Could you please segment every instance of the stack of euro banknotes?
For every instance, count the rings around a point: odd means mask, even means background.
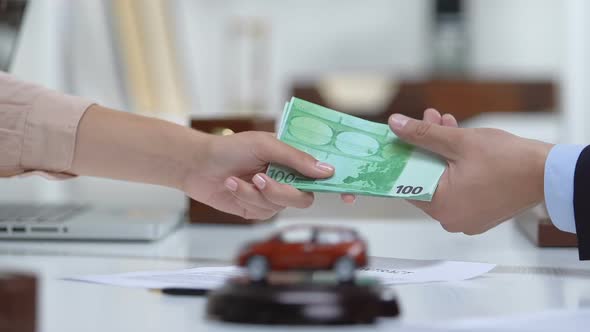
[[[267,171],[267,175],[279,182],[289,184],[303,191],[344,193],[401,198],[426,201],[431,200],[446,165],[445,161],[426,151],[403,142],[393,133],[387,124],[371,122],[293,97],[285,106],[278,132],[278,138],[287,144],[314,156],[316,159],[333,165],[336,170],[332,177],[325,179],[314,179],[308,178],[289,168],[276,164],[271,164]]]

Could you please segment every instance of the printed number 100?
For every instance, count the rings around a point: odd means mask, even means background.
[[[410,194],[410,193],[415,195],[419,194],[423,191],[423,187],[419,186],[414,187],[412,186],[405,186],[401,185],[396,187],[396,193],[399,194]]]
[[[277,182],[290,183],[294,181],[296,177],[293,173],[286,173],[282,171],[273,169],[272,168],[269,172],[269,176],[273,179],[277,181]]]

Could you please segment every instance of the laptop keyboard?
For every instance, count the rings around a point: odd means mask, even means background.
[[[58,223],[63,222],[72,217],[86,210],[89,207],[82,205],[65,204],[63,205],[45,205],[23,204],[0,204],[0,223],[15,222],[22,222],[47,223],[45,222]]]

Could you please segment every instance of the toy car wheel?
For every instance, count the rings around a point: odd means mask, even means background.
[[[334,271],[337,277],[340,282],[349,282],[353,281],[355,273],[356,265],[353,259],[349,257],[345,256],[338,259],[334,265]]]
[[[256,255],[248,259],[247,264],[247,273],[250,280],[255,281],[263,281],[266,279],[268,271],[268,262],[266,258],[260,255]]]

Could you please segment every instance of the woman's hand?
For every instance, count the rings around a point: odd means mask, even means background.
[[[247,132],[226,136],[215,136],[164,121],[111,110],[96,105],[89,108],[80,123],[77,136],[75,154],[70,174],[84,175],[161,185],[179,189],[194,199],[222,211],[241,216],[248,219],[267,219],[286,207],[306,208],[312,204],[314,197],[313,193],[302,192],[288,185],[278,183],[264,174],[269,163],[274,162],[292,168],[309,177],[316,178],[326,178],[333,175],[334,170],[332,166],[319,162],[311,156],[280,141],[272,133],[260,132]],[[343,197],[344,202],[352,202],[351,197]]]
[[[294,148],[276,139],[275,134],[264,132],[244,132],[227,136],[209,136],[205,149],[200,149],[199,155],[195,157],[197,167],[190,171],[184,182],[184,191],[194,199],[222,211],[241,216],[247,219],[265,219],[269,218],[286,207],[307,208],[315,201],[313,193],[300,191],[289,185],[278,183],[264,173],[269,163],[274,162],[294,169],[306,176],[313,178],[327,178],[333,175],[335,167],[318,161],[308,154]]]

